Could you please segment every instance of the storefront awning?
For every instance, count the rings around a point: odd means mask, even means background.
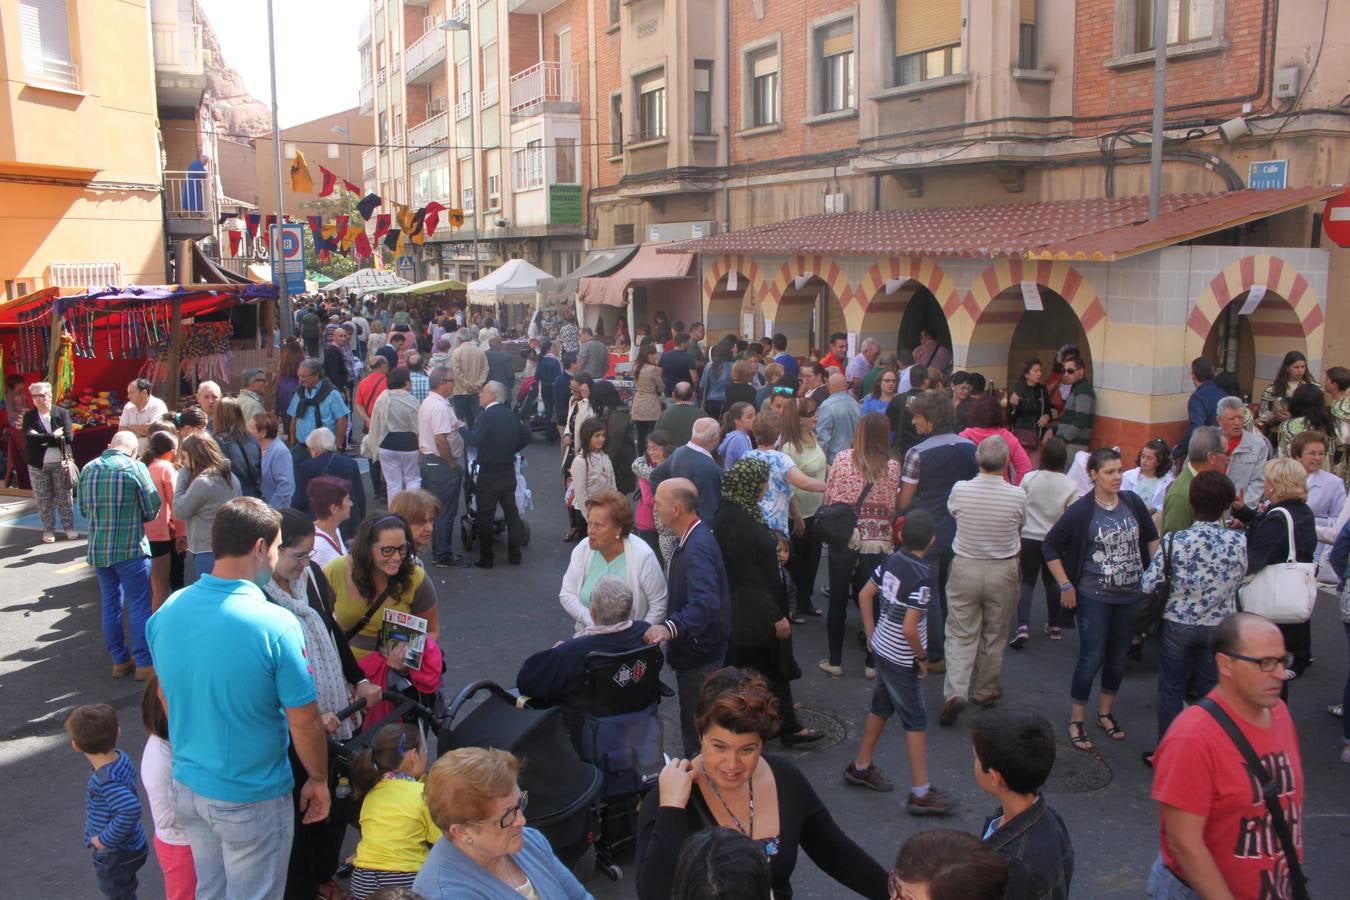
[[[552,295],[577,294],[581,279],[588,277],[600,277],[610,275],[630,260],[640,245],[634,244],[602,249],[592,251],[577,269],[564,276],[541,280],[538,287],[546,293]]]
[[[1288,211],[1338,194],[1342,187],[1316,187],[1163,195],[1158,219],[1148,219],[1148,197],[1104,198],[982,206],[869,211],[817,215],[661,246],[661,255],[690,253],[791,255],[804,254],[857,257],[893,256],[1116,261]]]
[[[416,295],[454,291],[462,291],[466,289],[466,283],[456,280],[430,280],[385,291],[386,296],[403,295]]]
[[[632,287],[652,282],[688,278],[693,265],[693,254],[689,252],[679,253],[657,252],[666,245],[649,245],[641,246],[626,265],[607,277],[581,277],[578,296],[582,303],[589,305],[606,305],[621,307],[627,304],[627,290]]]

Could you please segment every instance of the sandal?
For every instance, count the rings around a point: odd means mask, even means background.
[[[1109,738],[1116,741],[1120,741],[1125,739],[1126,733],[1118,724],[1111,713],[1099,713],[1096,717],[1098,726],[1104,730]],[[1103,720],[1107,723],[1103,725]]]
[[[1086,732],[1084,722],[1080,721],[1068,721],[1070,742],[1076,750],[1090,751],[1095,747]]]

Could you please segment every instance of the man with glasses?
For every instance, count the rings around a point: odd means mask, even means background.
[[[1069,386],[1069,392],[1057,422],[1050,430],[1069,445],[1069,459],[1079,450],[1086,450],[1090,441],[1094,418],[1095,392],[1088,381],[1084,361],[1078,357],[1069,357],[1063,361],[1062,384]]]
[[[1227,473],[1237,489],[1237,501],[1254,508],[1262,499],[1264,490],[1264,468],[1271,455],[1271,447],[1268,441],[1253,431],[1247,431],[1244,426],[1245,422],[1246,405],[1240,397],[1228,396],[1218,401],[1216,418],[1226,443]]]
[[[263,369],[255,368],[249,368],[243,372],[242,382],[243,386],[240,390],[237,398],[246,423],[251,423],[256,415],[264,414],[266,410],[262,395],[266,388],[267,376]]]
[[[1249,773],[1241,751],[1205,703],[1212,702],[1234,722],[1259,759],[1278,796],[1278,802],[1301,858],[1304,827],[1304,783],[1297,736],[1288,709],[1279,697],[1291,662],[1278,626],[1258,615],[1239,612],[1221,621],[1214,634],[1214,651],[1219,685],[1200,703],[1187,708],[1171,723],[1154,756],[1153,798],[1160,803],[1160,852],[1148,880],[1149,898],[1218,897],[1305,897],[1292,888],[1290,867],[1263,797]]]
[[[1163,535],[1190,528],[1196,518],[1190,499],[1191,483],[1200,472],[1216,472],[1224,475],[1229,465],[1224,438],[1217,427],[1203,426],[1193,430],[1187,450],[1187,462],[1165,493],[1161,521],[1161,531]]]
[[[332,430],[340,449],[345,440],[350,411],[340,392],[330,380],[324,377],[324,366],[316,359],[310,358],[301,362],[298,368],[299,384],[288,407],[290,441],[297,464],[309,458],[305,442],[311,432],[320,427]]]

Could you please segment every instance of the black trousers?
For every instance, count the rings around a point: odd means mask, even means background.
[[[813,516],[805,519],[805,527],[801,536],[791,536],[791,554],[787,566],[787,570],[792,578],[796,592],[796,611],[806,611],[813,607],[813,595],[822,554],[822,545],[820,537],[815,533],[815,520]]]
[[[514,562],[521,558],[522,522],[515,500],[516,478],[513,465],[508,463],[489,466],[481,466],[476,484],[480,561],[493,562],[493,526],[497,505],[501,506],[507,523],[508,539],[508,558]]]
[[[288,753],[295,777],[293,800],[295,811],[295,827],[288,867],[285,900],[314,900],[318,887],[332,880],[337,868],[346,830],[346,822],[337,816],[332,816],[321,822],[306,825],[302,822],[303,816],[299,807],[301,788],[309,777],[292,746]]]

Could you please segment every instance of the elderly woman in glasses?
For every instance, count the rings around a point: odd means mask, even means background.
[[[351,649],[358,662],[378,648],[378,637],[384,611],[393,609],[427,619],[427,634],[434,638],[439,633],[439,619],[434,589],[424,570],[416,561],[413,535],[410,526],[402,517],[392,514],[374,514],[363,521],[348,549],[348,555],[332,560],[325,569],[325,574],[333,589],[335,597],[335,618],[345,633],[355,632],[350,639]]]
[[[433,820],[443,835],[432,848],[412,887],[415,892],[428,900],[448,900],[470,896],[495,900],[518,900],[522,897],[550,900],[581,900],[592,897],[558,859],[543,834],[525,825],[528,796],[518,785],[519,761],[510,753],[496,749],[462,748],[447,753],[434,764],[426,779],[425,799]]]

